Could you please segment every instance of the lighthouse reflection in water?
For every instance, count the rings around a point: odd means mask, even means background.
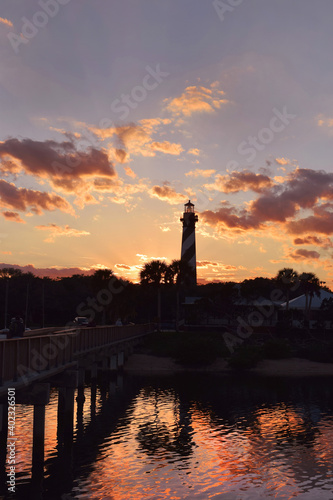
[[[60,448],[57,424],[57,390],[51,391],[51,400],[46,409],[44,477],[39,490],[40,499],[68,499],[72,498],[104,500],[173,499],[236,499],[299,498],[309,500],[328,500],[333,498],[333,416],[332,381],[325,379],[239,379],[198,374],[189,376],[185,374],[176,377],[150,378],[124,376],[116,381],[104,381],[96,386],[85,386],[84,397],[76,400],[72,443],[66,450]],[[31,475],[32,407],[17,405],[17,498],[28,498],[31,493]]]

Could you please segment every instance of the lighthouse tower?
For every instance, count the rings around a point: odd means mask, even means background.
[[[181,255],[181,259],[187,262],[192,267],[193,271],[193,277],[192,284],[196,285],[196,256],[195,233],[195,224],[198,220],[198,216],[194,213],[194,204],[189,201],[184,206],[184,211],[183,216],[180,220],[183,224],[182,242]]]

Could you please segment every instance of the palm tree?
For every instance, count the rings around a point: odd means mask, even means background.
[[[275,279],[281,289],[285,292],[286,296],[286,311],[290,310],[289,309],[290,292],[295,290],[299,283],[299,277],[297,272],[291,268],[284,268],[279,271]]]
[[[320,297],[320,281],[318,277],[313,273],[309,273],[303,272],[299,277],[300,282],[305,295],[306,302],[305,305],[305,317],[307,324],[310,316],[311,305],[314,294]]]
[[[187,286],[191,283],[191,279],[193,275],[193,269],[187,261],[179,259],[181,260],[173,260],[169,267],[174,279],[177,286],[183,285]]]
[[[160,331],[161,315],[161,284],[166,282],[166,276],[169,280],[168,272],[168,268],[167,264],[163,261],[157,260],[153,260],[146,263],[143,268],[140,272],[140,283],[143,285],[151,285],[155,287],[157,291],[157,301],[158,331]]]

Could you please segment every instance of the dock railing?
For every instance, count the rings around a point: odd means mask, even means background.
[[[146,335],[152,332],[154,328],[150,323],[141,325],[121,326],[105,326],[90,328],[85,327],[68,329],[59,333],[0,340],[0,389],[9,386],[12,382],[15,386],[20,382],[25,382],[26,386],[32,381],[43,378],[52,373],[61,370],[77,361],[80,356],[108,347]]]

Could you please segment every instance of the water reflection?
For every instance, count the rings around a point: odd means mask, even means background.
[[[74,428],[69,429],[67,420],[58,417],[67,413],[63,388],[51,390],[50,402],[46,407],[44,477],[41,497],[46,500],[75,498],[103,500],[172,499],[243,499],[292,498],[328,500],[333,498],[333,453],[332,449],[333,425],[332,379],[250,379],[207,376],[200,375],[157,378],[144,378],[106,379],[73,392],[73,416]],[[31,473],[31,408],[23,405],[17,408],[17,435],[22,444],[18,449],[19,474],[17,498],[29,498]]]
[[[140,445],[140,449],[144,451],[149,455],[154,457],[159,456],[167,456],[172,457],[176,463],[181,456],[183,468],[185,466],[186,458],[192,455],[194,443],[193,438],[193,429],[191,425],[191,417],[190,408],[186,405],[182,405],[181,401],[177,397],[174,391],[168,391],[164,393],[155,389],[149,387],[140,393],[137,401],[140,414],[140,418],[144,422],[139,427],[136,437]]]

